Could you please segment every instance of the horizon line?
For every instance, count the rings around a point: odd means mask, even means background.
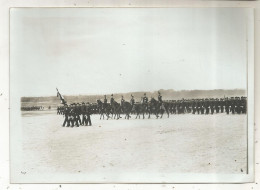
[[[110,96],[107,94],[117,94],[115,95],[119,94],[136,93],[144,92],[149,93],[153,93],[159,91],[167,91],[171,90],[176,92],[189,91],[206,91],[223,90],[227,90],[225,91],[232,90],[245,90],[246,92],[246,89],[239,88],[235,88],[233,89],[207,89],[209,90],[201,89],[185,90],[184,89],[182,90],[166,89],[162,89],[150,91],[140,91],[124,92],[112,93],[98,94],[92,93],[94,94],[61,94],[64,96],[102,96],[106,95]],[[44,96],[21,96],[21,98],[32,98],[49,97],[54,97],[57,95],[46,95]]]

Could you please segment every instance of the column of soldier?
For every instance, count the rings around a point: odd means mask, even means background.
[[[23,106],[22,108],[21,106],[21,111],[35,111],[42,110],[45,108],[42,106]]]
[[[183,114],[187,113],[198,114],[214,114],[218,113],[235,114],[247,114],[247,98],[242,96],[243,97],[217,98],[188,99],[174,100],[167,100],[163,101],[160,92],[158,92],[158,100],[163,110],[172,114]],[[69,105],[65,104],[65,105],[57,108],[57,114],[64,115],[65,119],[62,126],[72,127],[81,125],[90,126],[92,125],[90,116],[93,114],[99,114],[99,109],[97,103],[74,103]],[[145,92],[143,97],[141,97],[141,102],[135,102],[134,96],[131,95],[130,103],[132,106],[132,114],[135,114],[135,109],[134,111],[135,104],[149,104],[148,98]],[[105,108],[107,104],[109,104],[105,95],[104,98],[103,105]],[[125,101],[123,95],[120,102],[122,107]],[[110,103],[111,104],[115,101],[112,93]],[[124,113],[123,108],[121,111],[123,115]]]

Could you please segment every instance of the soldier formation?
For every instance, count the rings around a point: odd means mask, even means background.
[[[25,106],[21,107],[21,111],[33,111],[44,110],[44,107],[42,106],[28,106],[24,107]]]
[[[175,114],[191,113],[194,114],[213,114],[222,113],[231,114],[229,113],[236,114],[246,114],[247,112],[247,98],[242,96],[242,97],[221,98],[217,98],[195,99],[190,99],[174,100],[166,101],[166,104],[169,104],[169,109],[170,113]]]
[[[65,118],[62,126],[65,127],[65,126],[69,127],[73,127],[75,126],[79,127],[79,125],[91,126],[92,125],[91,120],[91,114],[93,114],[97,113],[96,110],[95,106],[93,104],[87,103],[82,102],[81,104],[79,103],[74,103],[69,105],[65,104],[66,105],[57,108],[57,114],[60,115],[64,115]]]
[[[121,118],[119,114],[124,114],[128,115],[128,119],[131,117],[130,114],[134,114],[139,115],[143,114],[143,119],[145,114],[149,114],[149,119],[151,114],[155,114],[157,118],[165,112],[169,115],[170,114],[216,114],[220,113],[233,114],[247,114],[247,98],[245,97],[216,98],[194,99],[170,100],[163,100],[162,96],[160,92],[158,92],[158,99],[156,100],[152,96],[149,100],[145,92],[140,102],[135,101],[134,95],[131,95],[130,103],[126,101],[122,95],[121,98],[121,102],[117,104],[112,93],[109,104],[105,94],[103,102],[99,100],[95,103],[75,103],[68,105],[66,104],[57,108],[57,115],[64,115],[65,118],[62,126],[72,127],[76,126],[78,127],[81,125],[90,126],[92,125],[90,116],[93,114],[100,114],[107,115],[107,119],[117,115],[117,119]],[[129,105],[128,110],[126,105]]]

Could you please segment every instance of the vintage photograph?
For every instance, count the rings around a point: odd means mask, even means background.
[[[250,20],[253,10],[244,8],[11,8],[10,13],[10,165],[12,183],[171,183],[194,182],[242,182],[252,180],[252,167],[249,161],[253,154],[249,145],[250,138],[248,133],[252,128],[249,121],[250,95],[249,81],[250,73],[249,47],[251,30]]]

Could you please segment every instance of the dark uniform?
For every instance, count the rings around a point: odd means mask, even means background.
[[[86,116],[87,114],[86,125],[89,126],[87,125],[92,126],[91,120],[90,116],[92,113],[91,105],[88,103],[87,102]]]
[[[86,116],[87,108],[84,102],[83,102],[81,107],[82,119],[82,125],[86,125],[85,126],[87,125],[87,121]]]
[[[68,106],[66,105],[65,104],[64,112],[63,113],[65,117],[65,119],[62,126],[65,127],[66,123],[68,128],[70,126],[69,115],[70,110]]]
[[[142,99],[142,103],[144,104],[145,108],[146,111],[148,108],[148,98],[146,97],[146,93],[144,93],[144,97]]]
[[[111,95],[110,104],[112,105],[114,102],[113,94]]]
[[[122,96],[121,101],[121,105],[122,107],[125,101],[123,96]]]
[[[132,113],[135,109],[135,100],[133,95],[131,93],[131,97],[130,104],[132,105],[132,109],[131,111]]]
[[[131,99],[130,102],[132,106],[136,103],[135,102],[134,96],[131,95]]]
[[[160,109],[164,109],[165,111],[165,108],[163,102],[162,97],[159,91],[158,94],[158,99],[160,107]]]

